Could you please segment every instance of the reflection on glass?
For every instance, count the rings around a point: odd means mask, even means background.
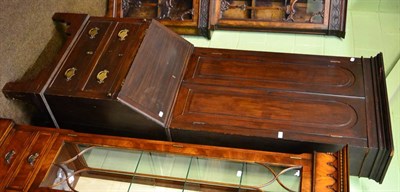
[[[165,153],[91,146],[69,143],[65,143],[60,152],[56,160],[40,186],[69,191],[86,191],[90,190],[109,191],[164,191],[168,192],[183,191],[295,191],[300,191],[301,175],[301,166],[287,166],[256,163],[250,163],[217,159],[195,157]]]
[[[189,0],[131,0],[126,2],[126,6],[123,13],[124,17],[128,17],[146,19],[150,19],[173,20],[191,20],[193,16],[193,1]]]
[[[221,18],[224,19],[247,20],[272,21],[280,22],[284,21],[288,22],[305,23],[323,23],[324,11],[325,0],[221,0],[221,14]]]

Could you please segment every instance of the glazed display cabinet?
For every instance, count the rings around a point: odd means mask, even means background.
[[[168,27],[178,34],[187,35],[199,35],[210,39],[209,22],[209,10],[210,0],[109,0],[107,14],[108,17],[147,19],[149,20],[156,19],[160,21],[160,23]]]
[[[318,34],[333,35],[344,38],[345,34],[345,28],[347,0],[216,0],[211,10],[210,24],[212,29],[223,29],[267,31],[288,32],[305,33]]]
[[[157,19],[163,24],[169,27],[179,34],[201,35],[210,38],[210,30],[218,30],[222,29],[229,30],[281,32],[332,35],[344,38],[345,35],[347,0],[212,0],[123,0],[109,0],[109,3],[107,16],[118,17]]]
[[[0,191],[151,191],[299,191],[303,192],[316,191],[336,191],[345,192],[349,191],[349,182],[347,156],[346,148],[334,153],[323,153],[319,152],[296,154],[288,154],[272,152],[238,149],[160,141],[127,138],[78,133],[67,130],[53,129],[20,125],[14,125],[11,120],[0,119],[0,155],[5,158],[1,163],[0,186]]]
[[[350,174],[373,179],[382,182],[393,155],[393,143],[386,89],[382,54],[369,58],[359,58],[290,54],[205,48],[197,48],[156,21],[146,21],[129,18],[92,17],[82,14],[66,14],[56,13],[52,19],[70,24],[66,31],[61,31],[66,37],[66,42],[55,60],[38,74],[27,80],[7,83],[2,91],[8,98],[22,100],[36,106],[36,122],[48,122],[53,126],[80,132],[211,145],[291,153],[336,152],[348,144],[349,152]]]

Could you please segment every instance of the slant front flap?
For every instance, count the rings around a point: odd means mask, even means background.
[[[153,20],[142,43],[130,69],[126,77],[125,82],[118,96],[118,100],[124,103],[138,112],[152,119],[164,127],[171,110],[184,72],[188,61],[193,51],[193,45],[188,42],[156,21]]]

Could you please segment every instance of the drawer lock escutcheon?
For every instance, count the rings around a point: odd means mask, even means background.
[[[9,164],[11,163],[11,160],[16,153],[14,150],[9,151],[7,154],[6,152],[5,159],[6,163]]]
[[[75,74],[75,72],[78,70],[74,67],[67,69],[64,74],[66,78],[66,81],[70,81],[71,79]]]
[[[97,27],[93,27],[95,28],[91,28],[88,33],[90,37],[90,39],[94,39],[96,35],[97,35],[99,30],[101,30]]]
[[[128,35],[129,30],[128,29],[124,29],[119,31],[118,36],[120,41],[124,41],[125,39]]]
[[[33,154],[32,154],[29,156],[27,160],[30,165],[33,166],[35,162],[39,156],[39,153],[35,153]]]
[[[104,71],[100,71],[97,75],[97,80],[99,81],[96,81],[100,84],[104,83],[105,78],[106,79],[109,72],[108,70],[102,70]]]

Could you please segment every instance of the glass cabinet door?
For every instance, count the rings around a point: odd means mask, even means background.
[[[301,186],[302,166],[294,165],[259,163],[235,161],[220,159],[208,158],[167,153],[138,150],[132,150],[85,145],[70,143],[65,143],[62,148],[59,154],[42,183],[40,187],[45,187],[68,191],[127,191],[131,192],[136,191],[163,191],[167,192],[190,191],[301,191]]]
[[[145,19],[149,19],[174,20],[191,20],[193,15],[193,0],[131,0],[129,1],[123,1],[124,18],[125,17],[140,18]]]
[[[244,20],[263,21],[267,21],[305,23],[315,23],[319,24],[323,23],[323,19],[325,16],[325,0],[221,0],[220,9],[220,18],[227,20]]]

